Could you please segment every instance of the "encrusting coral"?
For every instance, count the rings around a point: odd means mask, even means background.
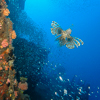
[[[27,90],[28,89],[28,85],[26,81],[27,81],[27,78],[21,77],[20,76],[20,81],[18,85],[19,89],[23,90]]]
[[[83,45],[84,44],[82,40],[76,37],[74,37],[70,36],[72,31],[70,28],[66,30],[64,30],[60,27],[58,23],[54,21],[52,21],[51,26],[52,26],[51,31],[52,34],[56,36],[57,36],[59,37],[55,40],[58,41],[60,46],[66,45],[67,48],[71,49],[75,48],[76,45],[77,49],[79,45],[80,47],[81,43]]]
[[[18,83],[16,79],[15,80],[15,76],[16,72],[14,68],[14,63],[13,65],[15,57],[13,53],[14,48],[13,48],[12,44],[12,40],[16,38],[16,34],[14,30],[13,29],[12,25],[13,25],[10,19],[11,18],[6,18],[10,13],[10,12],[7,8],[7,6],[5,0],[0,0],[0,100],[25,100],[25,98],[23,97],[25,97],[23,93],[21,93],[21,90],[23,90],[23,91],[28,89],[28,85],[26,81],[27,81],[27,80],[23,83],[19,82],[20,85],[18,87]],[[23,86],[27,86],[25,87],[23,89]],[[26,78],[24,79],[23,77],[24,81]]]

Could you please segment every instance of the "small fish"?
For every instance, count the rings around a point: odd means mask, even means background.
[[[88,89],[90,89],[90,86],[88,86]]]
[[[59,78],[62,82],[63,80],[63,79],[60,75]]]
[[[60,96],[59,95],[56,91],[55,94],[56,96]]]
[[[64,95],[67,95],[67,91],[68,90],[64,89]]]

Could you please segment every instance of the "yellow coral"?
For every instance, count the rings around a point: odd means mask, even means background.
[[[74,37],[70,36],[72,31],[70,28],[64,31],[63,29],[62,31],[62,29],[57,22],[53,21],[52,20],[51,27],[52,25],[51,32],[52,34],[58,36],[60,36],[55,40],[58,41],[60,46],[66,45],[67,48],[71,49],[75,48],[76,45],[77,49],[79,45],[80,47],[81,43],[83,46],[84,42],[82,40],[76,37]]]
[[[10,33],[13,35],[11,36],[13,40],[14,39],[16,38],[16,32],[14,30]]]

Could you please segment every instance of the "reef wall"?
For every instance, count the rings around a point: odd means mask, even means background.
[[[13,39],[17,38],[16,37],[16,34],[14,30],[13,29],[13,24],[11,20],[7,17],[10,13],[9,9],[7,7],[5,0],[0,0],[0,100],[29,100],[29,96],[28,95],[24,95],[23,92],[28,89],[28,85],[27,81],[26,83],[27,79],[28,78],[20,77],[20,82],[18,83],[17,79],[15,77],[16,72],[15,69],[14,63],[15,57],[13,53],[14,47],[12,45]]]

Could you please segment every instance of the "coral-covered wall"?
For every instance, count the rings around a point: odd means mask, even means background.
[[[14,47],[12,45],[12,40],[16,38],[16,34],[14,30],[13,29],[13,24],[10,19],[10,18],[6,17],[8,16],[10,12],[8,8],[7,7],[5,0],[1,0],[3,1],[0,1],[0,100],[24,100],[26,97],[27,96],[29,99],[28,95],[24,95],[23,96],[23,91],[28,89],[27,79],[23,77],[20,78],[20,82],[18,83],[16,78],[15,80],[15,76],[16,72],[14,68],[14,63],[13,65],[15,58],[15,57],[13,53]]]

